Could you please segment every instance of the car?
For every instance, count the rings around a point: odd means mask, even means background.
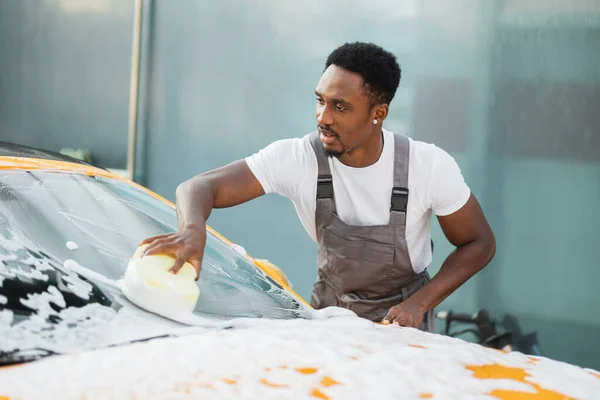
[[[201,294],[193,313],[211,323],[186,324],[147,311],[130,302],[112,282],[119,280],[142,239],[178,229],[174,205],[159,195],[111,171],[60,154],[0,142],[0,399],[223,399],[227,398],[278,399],[423,399],[427,398],[526,399],[600,398],[600,373],[594,370],[520,352],[496,350],[450,336],[372,322],[335,307],[315,311],[294,289],[281,269],[264,259],[254,258],[210,227],[199,285]],[[93,272],[92,276],[81,273],[82,268]]]

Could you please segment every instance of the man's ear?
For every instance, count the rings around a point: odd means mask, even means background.
[[[379,121],[383,122],[387,116],[389,111],[389,105],[387,104],[379,104],[375,106],[375,111],[374,118],[378,120]]]

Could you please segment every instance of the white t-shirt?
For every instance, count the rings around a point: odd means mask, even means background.
[[[432,257],[430,242],[430,223],[432,210],[438,216],[448,215],[460,209],[467,201],[471,193],[455,160],[448,153],[434,145],[410,139],[409,176],[408,180],[409,198],[407,207],[406,238],[411,263],[416,273],[423,271],[431,263]],[[316,204],[317,160],[307,135],[303,137],[277,140],[245,160],[266,193],[276,193],[291,200],[306,231],[316,242],[315,217]],[[384,148],[377,162],[367,167],[357,168],[346,166],[334,157],[328,157],[333,181],[337,214],[346,224],[363,226],[389,224],[391,194],[393,183],[394,159],[394,140],[393,133],[384,129]]]

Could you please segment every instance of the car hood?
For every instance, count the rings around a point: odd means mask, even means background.
[[[183,337],[159,339],[89,352],[58,356],[0,370],[0,396],[22,399],[37,398],[41,392],[48,398],[74,399],[87,398],[176,398],[180,399],[211,398],[310,399],[421,398],[477,398],[481,399],[546,398],[591,398],[600,393],[600,374],[595,371],[540,357],[531,357],[518,352],[509,353],[490,349],[458,339],[408,328],[379,325],[357,317],[348,316],[317,320],[256,320],[237,329],[200,331]]]

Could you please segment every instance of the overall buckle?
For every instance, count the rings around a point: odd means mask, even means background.
[[[332,175],[319,175],[317,182],[317,199],[329,198],[333,198],[333,192]]]
[[[393,187],[392,191],[391,202],[391,206],[390,210],[393,211],[406,212],[407,210],[408,198],[409,190],[406,188],[397,187]]]

